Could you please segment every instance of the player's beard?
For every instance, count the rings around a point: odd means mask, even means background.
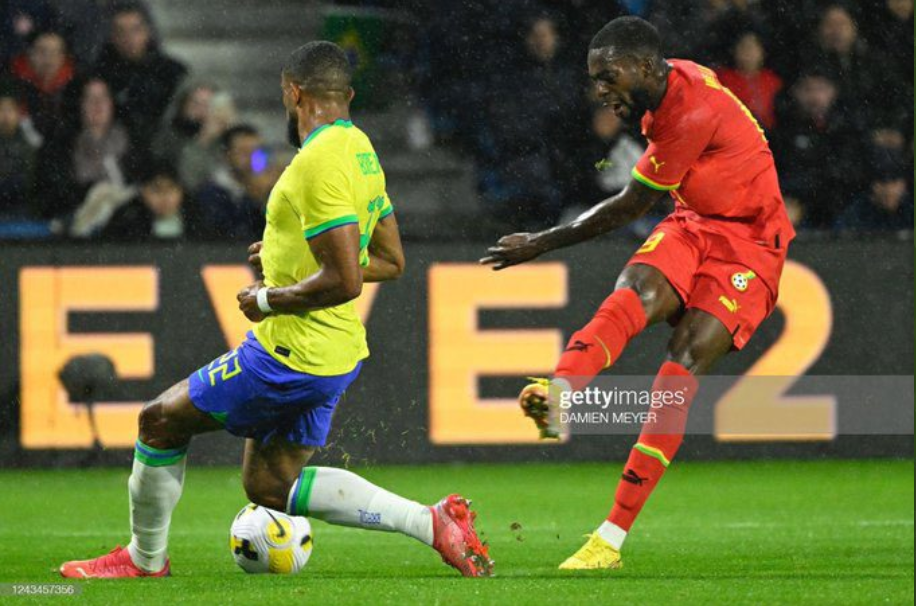
[[[288,141],[294,148],[299,149],[302,143],[300,139],[298,125],[298,118],[297,114],[288,112],[287,129],[287,135]]]
[[[630,93],[632,103],[629,107],[630,113],[626,118],[626,122],[635,124],[639,124],[645,114],[650,108],[650,96],[647,90],[643,89],[635,89]]]

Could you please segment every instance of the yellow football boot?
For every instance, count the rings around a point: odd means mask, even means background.
[[[532,419],[539,430],[541,439],[560,439],[560,427],[556,412],[551,405],[549,396],[550,384],[550,379],[529,377],[532,382],[523,388],[519,396],[519,404],[523,411],[524,415]]]
[[[573,555],[559,565],[559,569],[564,570],[620,569],[623,565],[620,552],[611,545],[596,532],[588,535],[588,541]]]

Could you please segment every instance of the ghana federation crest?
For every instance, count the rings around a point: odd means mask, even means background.
[[[745,292],[749,285],[750,280],[757,276],[754,272],[750,270],[746,272],[738,272],[733,274],[730,280],[734,288],[740,292]]]

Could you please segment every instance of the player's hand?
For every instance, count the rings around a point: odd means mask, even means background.
[[[488,248],[489,255],[479,260],[482,265],[492,265],[494,270],[498,270],[529,261],[537,257],[545,251],[539,246],[536,239],[538,234],[526,233],[517,233],[505,236],[498,241],[497,246]]]
[[[257,299],[257,291],[264,286],[262,281],[258,281],[240,290],[237,295],[237,299],[239,302],[239,308],[250,321],[255,322],[260,322],[265,318],[265,314],[259,310]]]
[[[248,262],[258,274],[263,274],[263,270],[262,266],[260,253],[262,248],[262,241],[259,241],[252,244],[248,247]]]

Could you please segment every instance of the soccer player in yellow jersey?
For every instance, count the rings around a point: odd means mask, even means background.
[[[385,187],[385,177],[369,138],[350,121],[351,69],[344,51],[331,42],[312,42],[291,53],[280,77],[290,142],[300,150],[271,192],[263,241],[250,246],[250,261],[264,278],[238,292],[239,309],[257,325],[242,345],[190,375],[144,407],[140,415],[133,470],[129,482],[132,536],[129,546],[91,560],[67,562],[60,567],[63,576],[73,578],[160,577],[171,572],[166,552],[171,514],[181,495],[187,446],[194,435],[221,428],[246,439],[242,481],[249,499],[256,504],[341,525],[403,533],[428,544],[465,576],[488,576],[493,568],[486,549],[477,536],[467,500],[454,494],[429,507],[397,496],[343,469],[306,466],[316,448],[324,445],[335,406],[369,354],[364,329],[353,305],[364,283],[397,279],[405,267],[396,220]]]

